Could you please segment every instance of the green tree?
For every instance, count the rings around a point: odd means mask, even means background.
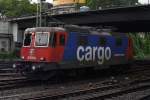
[[[94,9],[98,9],[100,6],[102,9],[116,7],[129,6],[136,5],[134,4],[138,3],[138,0],[87,0],[87,4],[90,8]]]
[[[36,11],[36,5],[34,4],[30,4],[30,1],[28,0],[0,0],[0,13],[2,13],[2,14],[7,16],[8,17],[16,17],[24,15],[30,15],[35,13]]]
[[[150,33],[148,32],[141,32],[137,33],[129,33],[127,34],[131,37],[133,41],[133,45],[134,49],[132,50],[134,50],[134,54],[137,59],[150,58]]]

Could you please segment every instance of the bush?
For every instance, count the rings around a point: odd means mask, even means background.
[[[3,52],[5,53],[0,53],[0,59],[13,59],[18,58],[14,52],[9,53]]]

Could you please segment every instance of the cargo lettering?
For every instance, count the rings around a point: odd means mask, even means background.
[[[105,60],[110,60],[111,58],[111,51],[110,47],[104,47],[106,48],[102,47],[96,47],[86,46],[88,47],[79,46],[77,49],[77,59],[80,61],[93,61],[97,60],[98,65],[99,64],[103,64],[104,60],[107,59]]]

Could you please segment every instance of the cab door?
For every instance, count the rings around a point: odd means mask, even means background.
[[[66,42],[67,34],[64,32],[58,32],[56,37],[57,37],[56,41],[57,40],[56,47],[55,51],[56,49],[55,53],[56,51],[55,55],[56,53],[57,62],[60,62],[63,58],[64,50]]]
[[[66,46],[67,33],[65,32],[55,32],[51,33],[50,43],[51,49],[50,53],[51,51],[50,58],[51,60],[49,61],[55,62],[59,62],[63,59],[65,44]]]

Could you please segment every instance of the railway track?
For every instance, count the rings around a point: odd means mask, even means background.
[[[12,89],[22,87],[26,85],[25,83],[26,83],[29,81],[24,77],[13,78],[7,77],[9,78],[4,78],[1,80],[0,81],[0,91]]]
[[[150,100],[150,95],[146,96],[145,96],[140,99],[141,100]]]
[[[22,83],[26,82],[28,80],[24,77],[23,77],[19,74],[14,72],[12,68],[11,67],[11,63],[13,62],[7,62],[9,63],[3,62],[5,63],[1,63],[0,66],[0,91],[2,91],[8,89],[15,88],[23,86]],[[8,66],[5,66],[6,65]]]
[[[66,83],[56,85],[52,84],[47,85],[42,88],[42,87],[37,85],[37,86],[33,88],[34,85],[33,84],[27,88],[25,86],[24,88],[20,86],[19,89],[22,89],[19,91],[25,90],[24,92],[14,93],[8,93],[11,95],[2,95],[0,96],[0,100],[25,100],[46,100],[44,99],[52,100],[56,100],[60,99],[65,100],[63,99],[72,100],[92,100],[90,99],[97,100],[102,99],[102,100],[106,99],[111,100],[116,100],[122,98],[121,100],[129,100],[127,99],[124,99],[123,95],[130,95],[135,93],[136,95],[143,93],[143,91],[148,91],[141,96],[137,97],[140,98],[142,98],[147,96],[150,91],[150,69],[148,66],[150,65],[143,65],[145,64],[140,62],[140,64],[138,64],[143,66],[143,68],[142,68],[139,66],[135,66],[136,69],[131,69],[128,73],[126,72],[123,74],[113,77],[105,79],[92,79],[95,81],[91,81],[93,82],[87,80],[83,82],[81,82],[78,79],[79,82],[73,82],[69,84]],[[18,91],[16,87],[15,90],[16,91]],[[136,100],[134,99],[129,99],[130,100]],[[138,100],[140,100],[141,99],[136,99]],[[5,88],[2,89],[5,90]],[[13,91],[15,91],[14,90],[10,90]],[[126,96],[129,97],[131,96]]]
[[[4,99],[6,100],[11,98],[15,99],[24,100],[46,100],[44,99],[53,100],[58,100],[60,99],[65,100],[63,99],[72,100],[87,100],[94,99],[92,100],[101,99],[106,99],[120,96],[124,94],[131,93],[137,91],[150,90],[150,78],[147,77],[147,80],[146,78],[142,80],[136,79],[129,80],[125,81],[125,80],[121,82],[106,82],[110,84],[108,84],[107,85],[105,81],[103,82],[97,82],[89,84],[84,83],[83,85],[79,84],[75,86],[70,86],[58,88],[57,89],[53,88],[48,89],[41,91],[41,90],[34,92],[26,93],[15,95],[13,95],[1,98],[0,99]],[[103,84],[104,82],[105,84]]]

